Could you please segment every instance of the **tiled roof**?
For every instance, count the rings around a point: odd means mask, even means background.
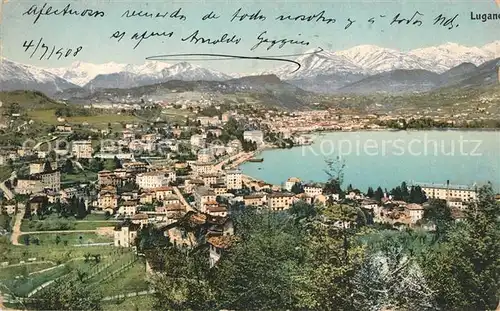
[[[226,249],[232,246],[239,239],[235,236],[212,236],[207,239],[207,242],[212,245],[218,248]]]

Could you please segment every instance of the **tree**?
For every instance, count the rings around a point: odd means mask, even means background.
[[[50,172],[52,171],[52,167],[50,161],[46,160],[44,164],[43,172]]]
[[[89,286],[78,280],[70,279],[66,281],[60,280],[56,280],[49,286],[45,289],[43,295],[39,298],[30,303],[26,303],[29,307],[29,309],[38,310],[102,310],[101,303],[102,295],[98,289],[94,286]]]
[[[410,191],[409,200],[408,202],[410,203],[414,203],[421,204],[427,201],[427,200],[426,196],[424,192],[421,188],[420,186],[412,186]]]
[[[372,187],[369,187],[367,191],[367,197],[372,198],[374,197],[374,191]]]
[[[63,170],[65,173],[72,174],[74,170],[73,163],[71,159],[66,159],[66,160],[63,166]]]
[[[60,244],[61,240],[60,236],[58,234],[55,239],[55,241],[56,245]]]
[[[304,188],[302,184],[299,182],[296,183],[292,186],[291,191],[292,193],[299,194],[304,192]]]
[[[120,159],[119,159],[115,156],[113,160],[115,164],[115,169],[122,168],[122,165]]]
[[[436,237],[441,238],[453,221],[450,208],[445,200],[433,199],[424,207],[424,211],[423,218],[430,221],[436,225]]]
[[[343,171],[345,167],[345,162],[339,157],[325,160],[327,168],[323,171],[328,175],[328,179],[324,187],[323,192],[325,195],[338,194],[342,196],[343,192],[341,188],[341,184],[343,180],[344,175]]]
[[[380,186],[376,189],[376,190],[373,197],[374,199],[380,202],[384,196],[384,192]]]
[[[408,190],[408,186],[407,186],[406,182],[403,181],[401,184],[401,192],[402,200],[405,200],[403,201],[408,202],[410,194]]]
[[[440,245],[439,249],[432,249],[426,253],[422,264],[430,288],[434,290],[438,308],[449,310],[494,310],[498,303],[498,290],[500,286],[500,262],[498,258],[500,251],[500,205],[495,199],[491,183],[479,189],[477,202],[472,202],[466,211],[464,221],[456,224],[447,232],[447,240]]]
[[[78,202],[76,213],[75,217],[78,219],[84,219],[87,215],[87,210],[85,202],[83,198],[81,198]]]

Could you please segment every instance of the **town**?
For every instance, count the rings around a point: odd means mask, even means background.
[[[72,117],[64,107],[56,109],[53,116],[54,126],[38,140],[28,140],[20,146],[4,148],[0,155],[0,162],[6,170],[5,179],[0,185],[3,194],[2,207],[2,229],[10,244],[18,249],[3,254],[2,267],[21,267],[28,262],[31,267],[44,267],[39,273],[34,271],[5,285],[7,290],[1,289],[5,302],[15,305],[34,301],[46,292],[54,280],[74,277],[102,288],[104,301],[112,302],[132,296],[147,296],[156,293],[148,280],[164,269],[158,262],[155,246],[164,245],[187,251],[207,246],[206,261],[208,268],[215,268],[224,255],[240,238],[234,217],[244,210],[278,214],[313,207],[320,210],[333,206],[343,206],[360,212],[354,220],[336,219],[333,225],[340,229],[349,228],[362,220],[364,225],[399,230],[411,229],[435,232],[440,224],[430,211],[445,205],[453,221],[463,220],[467,209],[478,201],[478,185],[460,186],[447,181],[442,184],[408,184],[404,181],[390,191],[374,185],[366,191],[343,185],[339,179],[331,177],[327,182],[306,182],[292,176],[277,186],[243,174],[239,168],[242,163],[266,161],[258,156],[261,150],[311,145],[313,131],[349,130],[375,130],[387,128],[388,121],[401,125],[401,117],[394,118],[372,115],[357,116],[330,109],[292,112],[282,112],[272,109],[232,110],[210,105],[199,106],[141,105],[139,110],[150,112],[132,122],[106,123],[93,128],[90,115],[82,124],[71,122]],[[92,256],[97,256],[93,267],[78,266],[68,273],[60,272],[60,266],[69,267],[75,256],[84,256],[87,264]],[[10,103],[6,117],[15,120],[26,117],[26,112]],[[80,113],[97,109],[127,112],[127,107],[91,105],[80,109]],[[186,115],[175,115],[175,123],[159,120],[163,110],[186,112]],[[113,280],[130,278],[130,284],[110,289]],[[36,122],[31,120],[18,126],[19,132]],[[56,260],[61,264],[54,266],[47,264],[47,260]],[[47,249],[60,249],[68,258]],[[434,119],[448,126],[450,122]],[[32,274],[41,277],[33,282]]]

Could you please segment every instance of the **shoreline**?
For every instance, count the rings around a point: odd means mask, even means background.
[[[427,131],[431,131],[442,132],[446,131],[453,132],[495,132],[500,135],[500,129],[475,129],[467,128],[469,129],[455,128],[447,128],[445,129],[409,129],[405,130],[385,129],[369,129],[353,130],[349,130],[319,131],[297,132],[293,134],[306,135],[310,135],[311,137],[312,143],[309,144],[295,145],[291,148],[280,148],[276,146],[266,146],[258,149],[252,152],[253,156],[249,157],[240,163],[236,166],[238,170],[242,171],[242,173],[250,179],[254,181],[259,181],[267,184],[274,185],[267,181],[254,176],[243,173],[241,166],[247,163],[260,164],[256,163],[248,161],[249,159],[257,157],[262,157],[265,163],[265,157],[262,155],[264,151],[277,150],[292,150],[292,149],[310,146],[317,142],[318,137],[320,139],[328,134],[335,134],[339,132],[378,132],[376,133],[385,132],[397,132],[402,131],[416,133],[414,132]]]

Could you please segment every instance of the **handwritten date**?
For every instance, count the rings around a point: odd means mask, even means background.
[[[27,40],[23,43],[22,47],[24,48],[24,52],[28,53],[31,52],[30,57],[31,59],[37,52],[40,54],[39,59],[41,60],[45,58],[47,61],[53,57],[58,59],[70,57],[76,57],[80,53],[83,48],[82,46],[78,46],[76,49],[66,48],[59,48],[54,45],[47,45],[44,41],[42,37],[37,41],[32,40],[28,42]]]

